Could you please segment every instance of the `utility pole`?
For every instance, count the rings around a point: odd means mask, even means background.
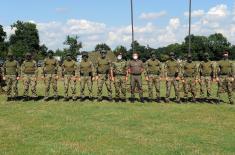
[[[192,7],[192,0],[189,0],[189,35],[188,33],[189,41],[188,50],[188,54],[191,55],[191,13],[192,9],[191,11]]]
[[[133,0],[131,0],[131,18],[132,32],[132,47],[133,53],[135,51],[134,42],[134,22],[133,9]]]

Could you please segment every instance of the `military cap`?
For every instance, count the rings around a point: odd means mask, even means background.
[[[84,52],[86,51],[82,52],[82,56],[88,56],[88,52]]]
[[[190,54],[187,55],[188,58],[192,58],[192,55]]]
[[[224,51],[223,54],[226,55],[224,54],[229,54],[229,52],[228,51]]]
[[[205,52],[207,53],[204,53],[204,56],[209,56],[209,53]]]
[[[51,49],[50,51],[49,49],[48,54],[54,54],[54,53]]]
[[[31,56],[31,53],[28,52],[24,55],[27,56]]]
[[[71,53],[70,52],[65,55],[67,56],[71,56]]]
[[[12,52],[8,52],[7,56],[13,56],[13,53]]]
[[[169,56],[170,55],[171,56],[175,56],[175,53],[174,52],[170,52]]]
[[[151,51],[150,53],[151,55],[155,55],[155,51]]]

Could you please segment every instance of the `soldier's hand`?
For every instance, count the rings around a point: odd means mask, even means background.
[[[6,77],[3,77],[3,80],[6,80]]]
[[[96,80],[99,80],[99,76],[96,76]]]
[[[96,77],[92,77],[92,81],[95,81],[96,79]]]
[[[145,77],[146,81],[149,81],[149,77],[145,76],[147,77]]]
[[[42,76],[41,79],[44,80],[45,78],[45,76]]]
[[[82,79],[79,77],[76,79],[79,81]]]
[[[178,76],[177,75],[176,80],[180,81],[178,80],[180,80],[182,79]]]
[[[55,79],[58,80],[59,78],[59,76],[56,76]]]
[[[20,78],[21,77],[16,77],[16,80],[19,80]]]
[[[128,77],[126,75],[125,80],[128,81]]]

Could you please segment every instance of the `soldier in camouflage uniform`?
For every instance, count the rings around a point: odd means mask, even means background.
[[[148,86],[149,100],[152,101],[154,100],[153,96],[154,86],[156,91],[156,96],[157,102],[160,102],[160,91],[161,75],[161,66],[162,68],[161,62],[157,59],[154,51],[151,52],[151,57],[150,59],[146,61],[145,66],[145,71],[146,81],[148,82]]]
[[[113,70],[114,82],[116,97],[115,101],[117,102],[120,101],[125,102],[126,100],[126,88],[128,77],[127,66],[127,62],[123,59],[123,55],[122,53],[118,53],[117,57],[117,61],[113,63]],[[122,97],[121,95],[122,93]]]
[[[192,56],[190,55],[188,55],[187,62],[184,64],[182,72],[183,72],[183,84],[184,92],[184,96],[187,102],[188,100],[188,93],[190,92],[192,95],[192,102],[196,102],[196,86],[198,82],[199,76],[199,72],[198,65],[197,63],[192,61]]]
[[[14,59],[13,55],[10,51],[8,54],[8,58],[5,62],[3,66],[3,79],[5,79],[7,84],[7,101],[15,100],[18,95],[18,84],[20,69],[18,62],[15,60]]]
[[[134,52],[132,56],[133,58],[134,59],[130,61],[128,65],[128,71],[130,75],[131,85],[131,102],[133,103],[135,99],[135,94],[136,84],[137,86],[140,99],[141,102],[144,103],[143,93],[142,82],[142,74],[144,71],[144,65],[142,61],[140,60],[139,59],[139,54],[136,52]]]
[[[76,94],[76,90],[77,78],[76,80],[77,72],[77,65],[76,63],[72,58],[71,54],[67,54],[65,59],[62,65],[62,76],[64,80],[64,101],[69,101],[69,88],[71,88],[72,93],[72,97],[73,101],[76,101],[77,99]]]
[[[102,99],[103,85],[105,84],[108,91],[108,95],[109,101],[112,101],[112,92],[111,81],[113,80],[112,65],[111,61],[106,57],[107,55],[107,51],[103,50],[99,53],[101,54],[101,58],[97,60],[97,69],[96,67],[97,72],[98,88],[98,92],[97,97],[98,95],[98,101],[102,101]]]
[[[28,101],[29,99],[29,87],[31,87],[32,97],[35,99],[33,100],[37,100],[38,96],[37,95],[36,88],[37,84],[38,70],[36,62],[32,59],[32,55],[30,53],[26,53],[26,60],[22,63],[21,68],[22,73],[23,77],[24,91],[23,95],[24,97],[24,101]]]
[[[228,52],[224,52],[223,59],[224,60],[218,61],[218,90],[217,95],[220,100],[220,96],[223,91],[225,91],[228,95],[229,100],[230,104],[234,104],[234,100],[232,94],[232,83],[234,82],[235,74],[235,66],[233,62],[228,59]]]
[[[213,81],[216,77],[216,67],[213,62],[209,60],[209,55],[210,54],[206,53],[204,55],[204,60],[201,62],[199,70],[200,74],[200,87],[201,97],[204,98],[205,96],[205,91],[207,96],[206,100],[209,100],[211,96],[211,91],[212,79]]]
[[[53,52],[51,51],[48,52],[48,56],[44,61],[43,66],[42,68],[44,81],[45,87],[45,96],[44,101],[48,101],[50,89],[51,84],[52,86],[52,87],[54,91],[54,99],[57,100],[58,100],[58,93],[57,82],[59,77],[58,76],[58,69],[59,65],[57,60],[53,57]]]
[[[81,99],[79,100],[84,101],[85,99],[85,92],[84,94],[86,84],[89,92],[89,96],[90,100],[93,100],[93,82],[95,76],[94,67],[91,61],[88,60],[89,56],[88,57],[88,52],[83,52],[82,55],[82,60],[78,67],[78,72],[80,83],[80,93]]]
[[[176,102],[180,102],[179,86],[180,78],[180,65],[177,61],[176,59],[175,61],[175,55],[172,51],[170,54],[170,60],[166,61],[165,65],[165,69],[166,85],[166,102],[167,102],[171,101],[169,99],[170,97],[171,87],[173,84],[175,93],[176,98]]]

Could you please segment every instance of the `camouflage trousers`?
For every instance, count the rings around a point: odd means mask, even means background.
[[[179,85],[179,80],[178,80],[174,77],[168,77],[167,81],[166,82],[166,99],[169,99],[170,97],[171,90],[172,86],[173,85],[176,98],[177,102],[178,101],[180,100]]]
[[[160,80],[160,76],[158,75],[148,75],[149,80],[148,80],[147,84],[148,82],[148,89],[149,97],[150,99],[154,99],[153,96],[154,89],[153,91],[154,87],[156,92],[156,97],[159,98],[160,96],[160,85],[161,81]]]
[[[77,83],[75,78],[77,78],[73,75],[64,75],[64,98],[68,98],[69,96],[69,90],[70,88],[72,92],[72,96],[74,100],[76,97],[76,85]]]
[[[196,88],[197,82],[196,84],[196,79],[192,77],[185,77],[183,81],[183,85],[184,95],[185,99],[186,97],[187,99],[190,92],[192,96],[195,100],[196,96]]]
[[[102,92],[103,88],[104,83],[107,89],[109,98],[112,98],[112,93],[111,80],[110,82],[109,78],[107,74],[99,74],[98,77],[99,75],[98,86],[98,90],[97,97],[100,98],[102,97],[102,93],[103,91]]]
[[[217,97],[219,98],[221,97],[221,93],[223,93],[225,91],[228,95],[229,101],[230,103],[234,103],[234,100],[232,94],[233,94],[232,89],[232,84],[234,79],[232,77],[226,76],[220,76],[219,79],[218,86]]]
[[[135,93],[136,87],[137,86],[140,99],[141,98],[143,98],[143,94],[142,81],[142,76],[140,75],[131,75],[131,80],[130,78],[131,82],[131,97],[134,98],[135,97]]]
[[[6,76],[7,91],[6,93],[7,97],[17,97],[18,95],[18,80],[16,80],[16,75],[6,75],[5,78]]]
[[[93,85],[92,76],[81,76],[80,79],[80,95],[82,98],[85,97],[85,93],[84,93],[86,85],[87,85],[87,86],[89,93],[89,97],[92,97],[93,95],[93,88],[92,90]]]
[[[57,83],[58,79],[57,78],[57,74],[46,74],[44,78],[45,90],[45,97],[49,97],[50,89],[51,84],[53,89],[54,93],[54,96],[58,96],[58,90]]]
[[[114,80],[115,92],[116,98],[121,98],[126,99],[126,88],[127,90],[126,85],[127,85],[126,80],[126,76],[120,75],[116,75]]]
[[[205,97],[205,91],[208,98],[209,97],[211,96],[211,92],[212,78],[209,76],[202,76],[200,80],[200,84],[199,82],[200,86],[200,93],[202,97]]]
[[[28,75],[24,75],[23,80],[24,87],[24,91],[23,96],[29,96],[29,89],[31,86],[32,97],[37,97],[36,87],[37,85],[37,76],[32,74],[26,74]]]

